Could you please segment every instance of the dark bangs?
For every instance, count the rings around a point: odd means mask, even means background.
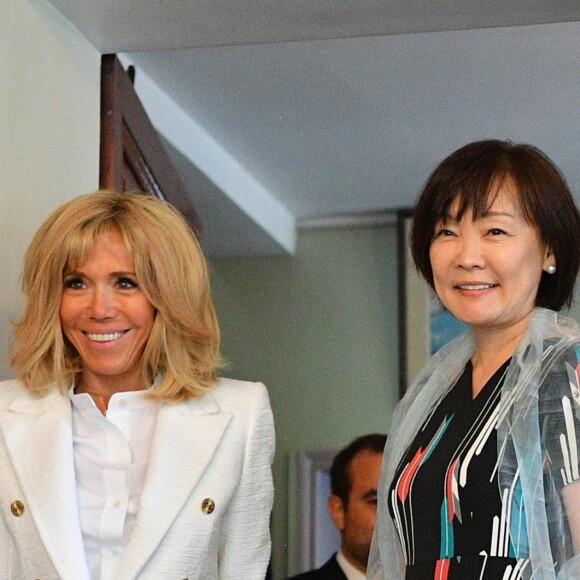
[[[460,219],[470,210],[474,220],[484,216],[507,178],[513,182],[521,211],[525,220],[536,228],[541,240],[555,257],[556,274],[543,274],[538,291],[536,305],[558,310],[571,303],[577,274],[580,264],[580,216],[566,181],[557,166],[540,150],[530,145],[497,140],[486,140],[468,144],[451,154],[434,171],[427,181],[415,208],[411,240],[411,250],[417,268],[433,288],[433,276],[429,255],[436,224],[449,217]],[[450,207],[459,199],[457,216],[450,216]]]
[[[482,217],[490,207],[506,178],[511,177],[510,165],[504,155],[498,154],[498,148],[505,144],[501,141],[486,141],[471,144],[460,149],[444,160],[431,175],[426,184],[415,208],[411,240],[411,249],[416,266],[429,284],[433,287],[433,276],[429,256],[430,245],[434,235],[436,224],[450,217],[460,220],[467,212],[471,212],[474,220]],[[459,203],[456,215],[450,216],[451,207],[457,199]]]

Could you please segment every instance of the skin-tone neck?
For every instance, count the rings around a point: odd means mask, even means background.
[[[475,351],[471,359],[473,372],[472,377],[472,383],[473,397],[476,397],[500,366],[513,355],[519,342],[528,329],[528,316],[506,328],[495,329],[474,328],[476,347]]]
[[[142,390],[146,387],[140,384],[132,387],[128,387],[125,385],[114,387],[106,387],[102,385],[91,386],[86,383],[84,378],[81,376],[78,381],[75,391],[76,394],[86,393],[90,395],[99,410],[105,415],[111,398],[115,393]]]

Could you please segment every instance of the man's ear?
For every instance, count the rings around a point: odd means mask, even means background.
[[[343,502],[339,496],[335,495],[330,495],[327,504],[328,510],[333,521],[338,530],[341,532],[343,531],[345,524],[345,512]]]

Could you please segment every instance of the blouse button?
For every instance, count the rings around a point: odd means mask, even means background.
[[[213,499],[209,498],[206,498],[202,501],[201,508],[204,514],[208,515],[212,513],[214,511],[215,507],[215,503]]]
[[[23,503],[19,500],[14,500],[11,504],[10,509],[14,516],[18,517],[22,517],[24,513],[25,509],[25,507]]]

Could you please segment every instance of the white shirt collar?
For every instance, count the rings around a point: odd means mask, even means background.
[[[347,580],[366,580],[366,575],[359,570],[352,564],[347,560],[341,548],[337,554],[336,558],[338,564],[343,571],[347,578]]]
[[[111,408],[114,406],[124,406],[129,402],[132,409],[136,411],[157,405],[158,401],[142,396],[149,392],[149,390],[140,390],[138,391],[125,391],[116,393],[111,397],[110,404]],[[97,406],[91,396],[87,393],[75,393],[75,385],[73,384],[69,390],[68,394],[72,403],[79,411],[84,412]]]
[[[135,524],[150,456],[160,402],[144,397],[146,390],[115,393],[111,398],[106,415],[102,414],[88,393],[74,394],[74,385],[69,391],[69,397],[72,403],[73,450],[80,524],[87,564],[91,578],[102,580],[115,580],[121,560]]]

